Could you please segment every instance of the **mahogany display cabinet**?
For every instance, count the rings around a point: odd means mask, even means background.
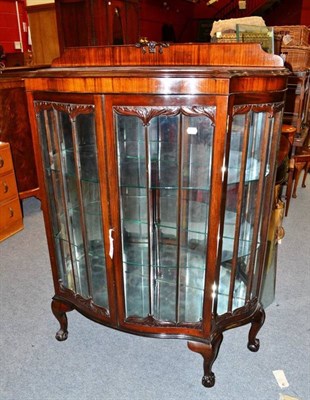
[[[60,341],[67,338],[67,312],[75,309],[92,320],[122,331],[151,337],[187,339],[189,349],[202,355],[204,360],[203,386],[211,387],[215,381],[212,365],[218,353],[225,330],[249,324],[248,348],[253,352],[259,350],[259,341],[256,336],[264,321],[265,315],[260,299],[269,222],[273,200],[276,160],[287,80],[287,72],[280,57],[267,54],[257,44],[188,44],[170,45],[144,41],[134,46],[120,46],[68,49],[60,59],[55,60],[51,69],[38,71],[26,79],[26,85],[45,223],[55,288],[51,309],[61,326],[55,337]]]

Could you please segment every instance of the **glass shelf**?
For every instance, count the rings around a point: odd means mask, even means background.
[[[63,174],[61,175],[65,178],[68,178],[77,179],[77,175],[76,175],[75,171],[68,172],[62,173],[63,172],[59,169],[56,169],[54,165],[50,165],[52,166],[46,168],[47,175],[48,174],[54,173],[57,174]],[[99,178],[94,176],[91,173],[87,176],[83,175],[85,176],[79,180],[82,182],[87,182],[94,183],[99,185]]]
[[[207,186],[202,185],[198,185],[193,182],[193,177],[191,184],[182,184],[180,187],[177,178],[178,171],[176,161],[160,161],[160,167],[152,162],[150,169],[151,176],[149,189],[169,189],[176,190],[180,188],[180,190],[210,190],[210,181]],[[140,159],[133,158],[124,163],[124,161],[120,163],[120,169],[122,172],[120,187],[137,188],[147,188],[146,176],[147,168],[144,158],[142,164]],[[249,158],[247,161],[245,176],[245,181],[246,183],[259,180],[260,163],[256,158]],[[195,169],[196,180],[200,176],[204,177],[210,173],[209,166],[205,166],[198,163],[194,163],[182,170],[183,180],[188,180],[187,171],[190,170]],[[228,170],[228,184],[240,183],[240,167],[230,167]],[[230,165],[238,166],[240,164],[241,152],[232,152],[232,157],[230,160]],[[153,184],[154,180],[162,182],[161,184]],[[270,172],[267,168],[266,175]]]
[[[130,298],[138,293],[139,298],[147,298],[148,293],[149,279],[147,274],[143,274],[139,271],[133,271],[126,271],[126,285],[127,297]],[[204,290],[204,278],[200,270],[194,270],[195,277],[189,285],[180,284],[181,290],[194,290],[198,295],[196,308],[201,307]],[[220,307],[218,311],[221,314],[227,311],[226,305],[228,301],[228,295],[230,279],[230,273],[227,268],[226,275],[221,273],[222,281],[220,281],[218,293]],[[166,270],[166,276],[158,277],[155,284],[155,289],[165,285],[170,290],[175,291],[176,287],[176,275],[174,269],[173,272]],[[244,306],[246,285],[240,278],[235,289],[234,294],[234,308]],[[166,314],[173,313],[174,309],[170,310],[166,303]],[[127,311],[132,315],[141,315],[138,311],[136,314],[132,309]],[[133,307],[139,308],[139,302],[133,302]],[[167,293],[164,297],[168,299],[170,293]],[[147,312],[147,308],[142,314],[144,316]],[[180,307],[184,309],[184,305]]]
[[[161,246],[161,252],[163,260],[161,264],[152,268],[154,269],[152,278],[154,295],[155,309],[155,318],[168,321],[175,321],[176,294],[178,290],[180,294],[179,306],[180,314],[179,318],[182,322],[199,321],[202,316],[202,308],[205,280],[205,256],[203,252],[188,251],[187,249],[182,249],[183,253],[180,261],[181,265],[179,269],[173,263],[172,258],[176,251],[175,246]],[[147,316],[149,309],[149,297],[150,276],[148,265],[148,249],[147,244],[134,244],[124,251],[128,256],[124,263],[124,272],[126,300],[126,312],[128,316]],[[227,311],[227,306],[230,284],[230,279],[231,269],[226,266],[224,260],[221,268],[225,273],[221,272],[221,278],[217,292],[219,305],[218,312],[221,314]],[[233,307],[237,308],[245,304],[246,282],[241,274],[236,281],[233,296]],[[227,261],[229,261],[229,257],[227,252]],[[243,257],[240,257],[240,263]],[[177,283],[179,278],[179,286]]]
[[[175,320],[176,298],[178,297],[179,318],[184,322],[197,321],[202,317],[202,301],[205,282],[206,264],[207,226],[205,222],[196,222],[196,232],[189,229],[179,229],[171,223],[166,226],[158,224],[152,228],[154,247],[150,252],[148,242],[149,234],[147,221],[141,221],[123,220],[123,261],[126,301],[126,312],[128,316],[146,316],[149,312],[149,290],[152,285],[154,294],[154,315],[163,320],[170,321]],[[234,251],[236,213],[226,211],[224,232],[228,235],[223,237],[221,257],[221,270],[218,291],[219,304],[218,312],[222,313],[227,311],[230,287],[231,267]],[[251,231],[250,223],[244,222],[240,234],[236,259],[237,273],[234,285],[233,302],[233,308],[241,307],[245,301],[247,275],[244,267],[251,250],[251,241],[246,239]]]
[[[135,238],[135,233],[137,238],[141,228],[146,231],[148,227],[148,222],[146,221],[136,220],[122,219],[122,224],[125,228],[128,224],[131,228],[130,233],[126,232],[126,227],[124,234],[129,241],[129,237]],[[154,230],[158,230],[160,235],[164,238],[166,234],[166,240],[173,238],[176,239],[178,232],[178,227],[176,227],[171,223],[170,225],[166,225],[158,223],[154,223]],[[207,227],[205,223],[201,222],[202,223],[195,223],[193,229],[179,228],[180,234],[185,233],[191,233],[196,234],[207,235]],[[228,237],[223,236],[223,249],[232,252],[234,236]],[[244,240],[240,242],[239,247],[240,249],[244,249],[250,246],[250,241]],[[192,242],[192,246],[194,245],[195,241],[193,238]],[[236,226],[232,225],[232,230]],[[198,246],[199,241],[196,241]],[[227,230],[227,225],[226,227],[225,233]]]

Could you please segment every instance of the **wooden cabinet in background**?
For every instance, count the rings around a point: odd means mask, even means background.
[[[288,79],[288,85],[283,119],[283,123],[289,125],[296,127],[295,144],[297,146],[302,146],[304,140],[307,135],[309,127],[309,122],[310,90],[310,69],[306,70],[292,72]]]
[[[56,58],[60,55],[55,8],[55,4],[51,3],[46,4],[30,6],[27,7],[27,11],[31,32],[33,58],[32,65],[39,65],[44,64],[49,65]]]
[[[0,139],[1,141],[10,143],[19,195],[21,199],[32,196],[38,196],[38,184],[30,124],[29,122],[28,109],[24,84],[24,79],[19,77],[9,77],[7,72],[7,74],[0,75]]]
[[[301,171],[307,164],[304,161],[300,164],[298,160],[302,161],[305,151],[307,156],[309,151],[307,148],[307,138],[309,134],[309,127],[310,123],[309,119],[310,113],[310,69],[307,70],[295,71],[290,74],[288,78],[288,85],[284,110],[283,121],[287,129],[293,130],[296,129],[296,133],[294,135],[293,146],[290,155],[289,170],[287,182],[286,199],[286,207],[285,214],[287,217],[293,189],[293,197],[296,197],[296,191],[298,182],[298,178]],[[303,184],[305,184],[307,173],[305,173]],[[293,182],[295,178],[294,189],[293,188]]]
[[[23,223],[20,202],[18,195],[14,171],[10,148],[9,144],[0,141],[0,242],[23,229]]]
[[[59,42],[61,51],[69,47],[73,47],[122,44],[137,43],[139,39],[139,0],[114,0],[110,2],[101,0],[55,0]]]

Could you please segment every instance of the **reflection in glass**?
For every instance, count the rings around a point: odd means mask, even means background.
[[[202,317],[203,295],[206,271],[207,234],[208,230],[210,185],[212,164],[213,126],[209,117],[205,115],[186,116],[181,113],[154,117],[145,126],[139,116],[123,116],[118,110],[115,115],[121,200],[121,216],[126,316],[144,318],[151,314],[157,320],[181,323],[201,321]],[[249,277],[253,271],[255,280],[257,256],[260,246],[260,229],[253,231],[254,219],[259,217],[259,206],[254,209],[258,195],[262,199],[264,176],[269,173],[268,160],[268,138],[271,126],[265,112],[250,112],[234,115],[229,141],[230,149],[223,173],[223,184],[227,183],[227,188],[222,239],[220,245],[220,272],[213,312],[219,314],[230,312],[242,306],[251,298]]]
[[[103,232],[97,157],[94,114],[93,106],[83,107],[81,113],[76,112],[74,118],[69,112],[79,110],[79,106],[70,105],[65,112],[66,105],[55,103],[51,103],[48,108],[45,102],[44,107],[38,114],[43,152],[48,195],[52,211],[51,215],[58,263],[59,275],[62,285],[86,298],[91,298],[97,305],[108,308],[108,300],[105,259],[103,244]],[[36,103],[40,110],[40,102]]]
[[[121,201],[122,236],[126,315],[141,317],[152,315],[158,320],[184,322],[196,322],[202,318],[202,310],[205,270],[207,229],[213,131],[212,123],[207,116],[188,117],[181,114],[168,116],[154,116],[148,125],[144,125],[141,119],[135,116],[125,116],[115,113],[118,150],[119,180]]]
[[[235,116],[233,121],[231,135],[231,144],[227,174],[228,183],[226,201],[220,275],[218,291],[217,308],[216,312],[220,314],[230,311],[245,305],[249,288],[249,283],[250,270],[255,270],[256,255],[260,247],[260,227],[255,238],[253,228],[255,218],[259,217],[259,204],[257,200],[258,192],[263,176],[269,172],[269,168],[265,166],[268,161],[268,157],[264,157],[267,161],[263,162],[261,155],[263,151],[264,137],[268,136],[265,129],[267,118],[266,113],[250,113]]]

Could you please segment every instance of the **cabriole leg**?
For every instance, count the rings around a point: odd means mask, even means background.
[[[257,352],[259,349],[260,344],[259,339],[256,338],[257,334],[263,325],[265,320],[265,312],[262,306],[260,306],[254,314],[251,321],[251,327],[249,332],[248,341],[248,349],[253,352]]]
[[[67,304],[64,303],[58,300],[53,299],[51,304],[51,308],[54,315],[59,322],[60,324],[60,329],[57,331],[55,336],[58,341],[63,341],[67,339],[68,335],[67,324],[68,326],[66,312],[71,311],[73,308]]]
[[[307,163],[305,167],[304,174],[302,182],[302,188],[305,188],[306,186],[306,181],[307,175],[310,171],[310,162],[307,162]]]
[[[193,351],[201,354],[204,360],[204,375],[202,379],[202,384],[206,387],[210,387],[214,386],[215,382],[215,376],[213,372],[212,373],[212,368],[213,364],[217,357],[219,350],[221,344],[223,339],[223,335],[219,334],[212,340],[211,344],[207,344],[199,342],[188,342],[188,348]]]

